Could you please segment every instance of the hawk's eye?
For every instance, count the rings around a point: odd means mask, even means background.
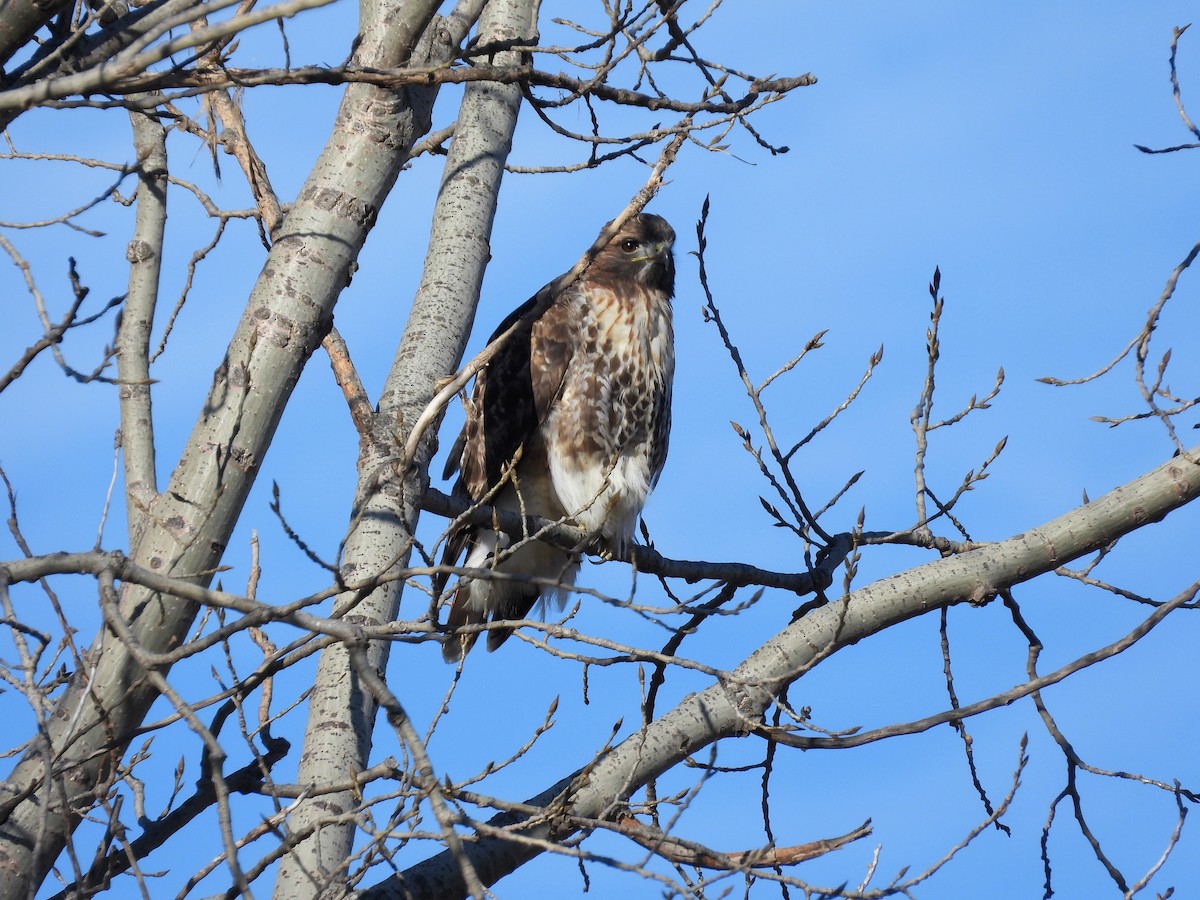
[[[620,249],[626,253],[632,253],[638,249],[639,245],[638,241],[632,238],[623,240],[620,244]]]

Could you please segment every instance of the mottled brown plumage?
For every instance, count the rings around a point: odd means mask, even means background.
[[[492,337],[520,324],[477,378],[468,405],[467,423],[451,451],[445,477],[460,471],[455,494],[527,514],[573,522],[610,546],[623,547],[631,540],[639,514],[661,471],[667,452],[674,359],[671,308],[674,282],[673,229],[659,216],[644,214],[632,218],[594,260],[582,277],[545,304],[540,293],[508,316]],[[466,567],[493,569],[512,578],[459,580],[447,622],[451,626],[524,618],[538,601],[552,596],[561,603],[579,568],[579,555],[531,539],[514,547],[507,535],[477,526],[464,526],[450,534],[442,563],[452,566],[466,550]],[[473,645],[475,635],[449,635],[442,650],[448,661],[455,661]],[[512,631],[504,627],[488,630],[488,650],[498,647]],[[446,580],[435,579],[434,590],[440,596]]]

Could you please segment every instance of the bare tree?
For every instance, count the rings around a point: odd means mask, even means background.
[[[598,216],[599,235],[564,278],[577,278],[622,225],[657,193],[680,154],[724,153],[735,135],[770,156],[784,151],[758,129],[756,114],[816,80],[811,75],[753,75],[709,57],[708,31],[731,11],[681,1],[563,9],[571,20],[542,17],[535,0],[362,0],[340,64],[293,64],[290,41],[327,1],[0,6],[0,113],[8,134],[4,164],[59,163],[109,179],[96,199],[49,220],[3,226],[90,230],[79,223],[87,212],[114,200],[128,283],[97,310],[74,259],[68,267],[66,312],[55,309],[14,239],[0,243],[28,289],[42,329],[0,379],[0,392],[25,384],[31,366],[52,355],[64,383],[116,391],[116,453],[111,457],[120,499],[106,504],[96,544],[36,552],[23,537],[17,488],[6,480],[11,530],[23,557],[0,564],[0,601],[11,657],[4,657],[5,703],[20,705],[29,726],[0,791],[0,897],[159,894],[155,852],[167,845],[202,847],[188,874],[177,873],[180,897],[200,890],[250,897],[273,878],[278,899],[349,894],[374,897],[482,897],[501,878],[545,853],[611,867],[679,896],[716,896],[761,883],[790,896],[880,897],[913,892],[988,828],[1006,829],[1027,756],[1014,746],[1011,781],[999,791],[977,772],[971,718],[1028,698],[1061,752],[1068,776],[1041,830],[1047,896],[1054,889],[1050,840],[1060,805],[1070,803],[1078,830],[1114,885],[1125,896],[1142,890],[1179,844],[1187,808],[1197,796],[1177,782],[1091,766],[1059,727],[1042,692],[1074,674],[1123,653],[1174,612],[1194,608],[1199,580],[1168,598],[1109,583],[1097,573],[1123,536],[1153,525],[1200,495],[1199,451],[1180,440],[1181,419],[1197,403],[1166,385],[1170,354],[1152,344],[1181,277],[1200,244],[1178,266],[1126,350],[1086,380],[1046,379],[1060,386],[1114,376],[1130,360],[1142,407],[1107,423],[1155,420],[1163,425],[1175,455],[1133,480],[1008,540],[976,541],[961,514],[960,501],[982,484],[1004,450],[1003,440],[947,492],[928,475],[931,436],[984,411],[1001,395],[1004,371],[954,413],[935,415],[943,318],[948,315],[939,271],[930,282],[927,370],[911,417],[916,456],[911,520],[882,531],[845,511],[861,472],[817,503],[799,467],[802,452],[855,404],[881,364],[881,348],[831,413],[803,426],[766,400],[822,348],[822,332],[764,377],[741,351],[709,276],[706,201],[698,211],[693,246],[705,315],[732,365],[755,425],[733,423],[766,488],[759,502],[772,524],[795,538],[795,552],[770,570],[735,561],[669,558],[649,541],[615,554],[610,566],[642,577],[627,596],[580,596],[652,625],[646,641],[617,641],[577,628],[576,608],[519,626],[521,640],[581,681],[586,704],[590,671],[619,667],[635,673],[639,700],[603,741],[575,740],[561,771],[514,789],[509,778],[556,723],[557,700],[526,741],[487,748],[477,772],[453,771],[443,745],[449,741],[481,740],[469,722],[456,724],[456,697],[468,667],[415,671],[391,658],[393,648],[425,654],[446,632],[431,590],[447,519],[472,518],[508,532],[515,542],[545,540],[567,548],[589,545],[569,519],[553,523],[472,504],[430,486],[429,469],[445,413],[495,348],[462,364],[489,260],[493,222],[505,172],[578,173],[621,162],[641,168],[629,190]],[[979,823],[929,866],[881,878],[874,865],[819,887],[799,866],[866,837],[870,822],[816,838],[774,832],[771,814],[784,790],[774,780],[780,756],[795,750],[841,750],[950,725],[957,731],[980,804]],[[257,533],[250,540],[245,590],[226,590],[222,582],[237,524],[304,370],[323,346],[359,442],[353,502],[335,556],[312,544],[284,512],[287,495],[276,488],[271,503],[284,551],[304,559],[311,588],[303,596],[273,597]],[[867,730],[824,727],[788,690],[840,651],[917,616],[940,614],[946,697],[944,711]],[[355,361],[362,357],[332,326],[335,306],[354,277],[366,277],[366,238],[433,158],[444,158],[422,270],[393,359],[374,391]],[[196,304],[217,320],[217,287],[197,285],[238,238],[262,248],[244,285],[223,279],[219,290],[245,298],[190,435],[170,466],[160,401],[172,381],[161,376],[191,329],[207,345]],[[1046,670],[1041,640],[1023,612],[1022,584],[1062,578],[1149,611],[1125,635]],[[1161,861],[1131,876],[1090,824],[1078,778],[1082,772],[1165,792],[1177,812]],[[1029,652],[1025,680],[970,703],[959,702],[946,610],[1000,603]],[[247,93],[285,88],[340,92],[333,129],[291,198],[282,178],[288,143],[257,139]],[[737,770],[759,774],[763,847],[693,839],[676,825],[709,784]],[[70,153],[26,152],[18,136],[22,121],[100,116],[106,129],[130,123],[130,163]],[[787,602],[774,634],[733,666],[683,655],[696,636],[771,599]],[[519,120],[573,148],[573,156],[523,167],[510,159]],[[927,555],[920,563],[865,585],[855,581],[863,556],[882,546],[904,547]],[[203,219],[212,238],[181,253],[172,229]],[[748,763],[718,765],[715,748],[748,745]],[[626,850],[618,857],[594,846],[596,835],[614,834]],[[225,185],[236,181],[248,207],[224,207]],[[125,537],[115,545],[102,521],[124,517]],[[90,371],[70,362],[99,349]],[[494,572],[455,569],[449,575],[502,577]],[[111,327],[111,339],[95,346],[96,330]]]

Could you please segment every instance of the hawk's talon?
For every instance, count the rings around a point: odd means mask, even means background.
[[[631,540],[613,542],[601,535],[595,535],[575,548],[574,552],[594,557],[606,562],[627,559],[636,542]]]

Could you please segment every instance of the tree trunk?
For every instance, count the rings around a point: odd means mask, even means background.
[[[490,236],[501,181],[521,101],[519,86],[477,82],[466,87],[435,208],[425,268],[370,434],[364,436],[352,524],[341,571],[345,581],[360,581],[407,564],[436,429],[430,427],[408,472],[397,471],[395,455],[433,395],[435,382],[457,368],[468,338],[490,249]],[[347,646],[338,643],[323,651],[309,705],[309,718],[297,782],[303,785],[345,780],[351,773],[368,768],[377,702],[355,676]],[[349,791],[301,803],[288,821],[292,832],[306,837],[281,861],[274,896],[280,900],[315,896],[343,878],[357,830],[353,815],[362,798]],[[534,31],[532,0],[491,0],[480,21],[480,42],[527,41]],[[344,594],[337,603],[352,621],[379,626],[396,618],[403,581],[393,579],[364,598]],[[391,644],[378,640],[367,647],[367,664],[376,673],[384,673]],[[499,66],[519,64],[518,53],[502,52],[492,61]]]
[[[146,524],[133,555],[139,566],[206,584],[219,561],[300,372],[330,326],[333,308],[376,216],[415,140],[429,128],[432,95],[428,90],[389,92],[364,84],[348,85],[332,134],[279,233],[246,306],[192,434],[165,492],[157,496],[145,515]],[[105,628],[85,656],[91,664],[77,672],[38,737],[3,787],[0,810],[7,813],[0,829],[0,900],[24,900],[39,885],[64,847],[82,813],[106,790],[132,734],[156,697],[135,660],[135,651],[160,652],[182,644],[196,611],[194,604],[126,585],[119,606],[139,647],[128,647]],[[359,65],[384,68],[406,63],[439,4],[433,0],[398,4],[363,0],[361,39],[354,58]],[[445,54],[446,48],[428,39],[425,53]]]

